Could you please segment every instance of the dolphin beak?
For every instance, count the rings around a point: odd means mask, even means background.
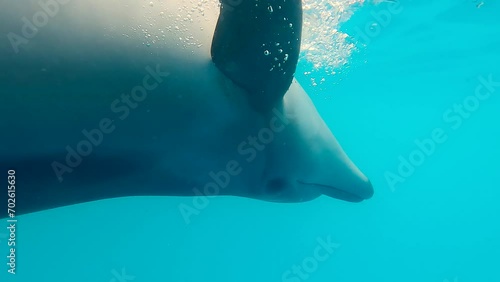
[[[304,179],[300,179],[299,183],[306,185],[310,187],[314,186],[314,189],[324,195],[341,200],[351,202],[360,202],[371,198],[374,194],[374,190],[371,182],[357,166],[350,159],[335,138],[332,134],[326,137],[328,148],[313,153],[312,155],[317,157],[310,166],[317,172]]]
[[[284,103],[295,103],[300,106],[292,107],[292,111],[286,113],[292,116],[300,116],[301,119],[295,119],[299,134],[296,135],[303,137],[302,143],[308,146],[296,146],[295,151],[287,150],[287,152],[293,152],[297,157],[300,162],[300,169],[294,174],[294,178],[299,185],[304,185],[313,192],[311,193],[317,195],[320,193],[338,199],[351,202],[360,202],[364,200],[369,199],[373,196],[374,190],[370,181],[348,156],[328,126],[315,109],[314,105],[309,97],[298,83],[293,83],[286,99]],[[291,163],[290,167],[295,167]]]

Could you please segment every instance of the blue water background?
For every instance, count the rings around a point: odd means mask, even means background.
[[[305,281],[332,282],[435,282],[500,281],[500,194],[498,181],[500,172],[500,87],[486,100],[456,129],[442,118],[445,112],[474,93],[481,75],[500,82],[500,2],[486,1],[479,9],[474,1],[401,1],[402,12],[393,15],[387,26],[379,25],[380,32],[366,43],[355,36],[357,28],[363,29],[373,22],[373,13],[387,8],[388,2],[377,6],[365,5],[341,28],[351,35],[358,48],[338,74],[326,77],[326,82],[314,87],[303,73],[311,67],[305,62],[300,63],[297,76],[313,99],[322,115],[354,162],[371,178],[376,190],[374,198],[359,204],[346,203],[323,197],[309,203],[284,205],[230,197],[216,198],[186,225],[177,206],[190,201],[178,198],[149,198],[119,199],[64,208],[20,217],[18,225],[18,273],[14,276],[1,272],[0,281],[101,282],[120,281],[116,274],[124,272],[135,282],[173,281],[282,282],[283,274],[314,254],[319,238],[330,238],[340,245],[327,260],[320,262]],[[407,158],[417,147],[414,141],[429,138],[436,128],[441,128],[447,137],[404,182],[391,188],[386,179],[387,172],[396,173],[400,162],[399,157]]]

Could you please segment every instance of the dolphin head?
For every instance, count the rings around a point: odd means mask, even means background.
[[[292,0],[281,3],[279,9],[275,9],[273,15],[269,14],[269,5],[256,5],[251,1],[243,1],[235,8],[229,3],[221,6],[220,14],[214,34],[211,49],[212,60],[217,68],[236,85],[244,90],[249,103],[259,114],[271,120],[271,126],[262,132],[274,138],[270,142],[250,150],[260,154],[246,170],[246,176],[233,180],[233,184],[239,182],[232,191],[226,190],[229,194],[279,202],[294,202],[310,200],[322,194],[343,200],[355,202],[370,198],[374,192],[370,182],[348,158],[320,116],[305,92],[293,78],[300,55],[300,50],[302,27],[302,0]],[[283,119],[282,114],[293,117],[289,121]],[[283,124],[276,123],[277,117]],[[262,32],[252,32],[258,29]],[[270,130],[274,131],[271,136]],[[274,1],[263,1],[269,3]]]
[[[345,201],[358,202],[371,198],[374,192],[372,185],[368,178],[356,167],[343,150],[332,133],[318,113],[311,100],[298,83],[294,82],[284,98],[281,119],[286,119],[284,129],[280,132],[275,133],[275,137],[266,155],[266,164],[261,191],[259,198],[270,201],[279,202],[300,202],[313,199],[321,195],[325,195]],[[279,110],[274,112],[279,115]]]

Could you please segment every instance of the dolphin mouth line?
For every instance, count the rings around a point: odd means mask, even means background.
[[[299,180],[296,181],[300,184],[312,186],[319,187],[322,194],[335,198],[351,202],[360,202],[364,200],[365,200],[365,198],[338,188],[329,185],[314,183],[310,183]]]

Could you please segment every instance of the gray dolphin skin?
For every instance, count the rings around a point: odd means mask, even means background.
[[[267,111],[282,99],[292,82],[299,56],[300,50],[302,23],[302,5],[301,0],[281,0],[267,1],[223,0],[219,17],[213,39],[211,52],[213,61],[222,72],[236,84],[251,93],[249,100],[254,108]]]
[[[161,1],[152,5],[124,1],[5,0],[0,3],[0,175],[15,172],[16,215],[118,197],[228,195],[282,203],[294,203],[308,201],[323,195],[350,202],[359,202],[372,197],[373,187],[368,179],[347,156],[294,76],[300,50],[302,19],[301,0],[223,0],[220,9],[215,3],[184,0]],[[8,194],[1,192],[0,200],[6,203]]]

